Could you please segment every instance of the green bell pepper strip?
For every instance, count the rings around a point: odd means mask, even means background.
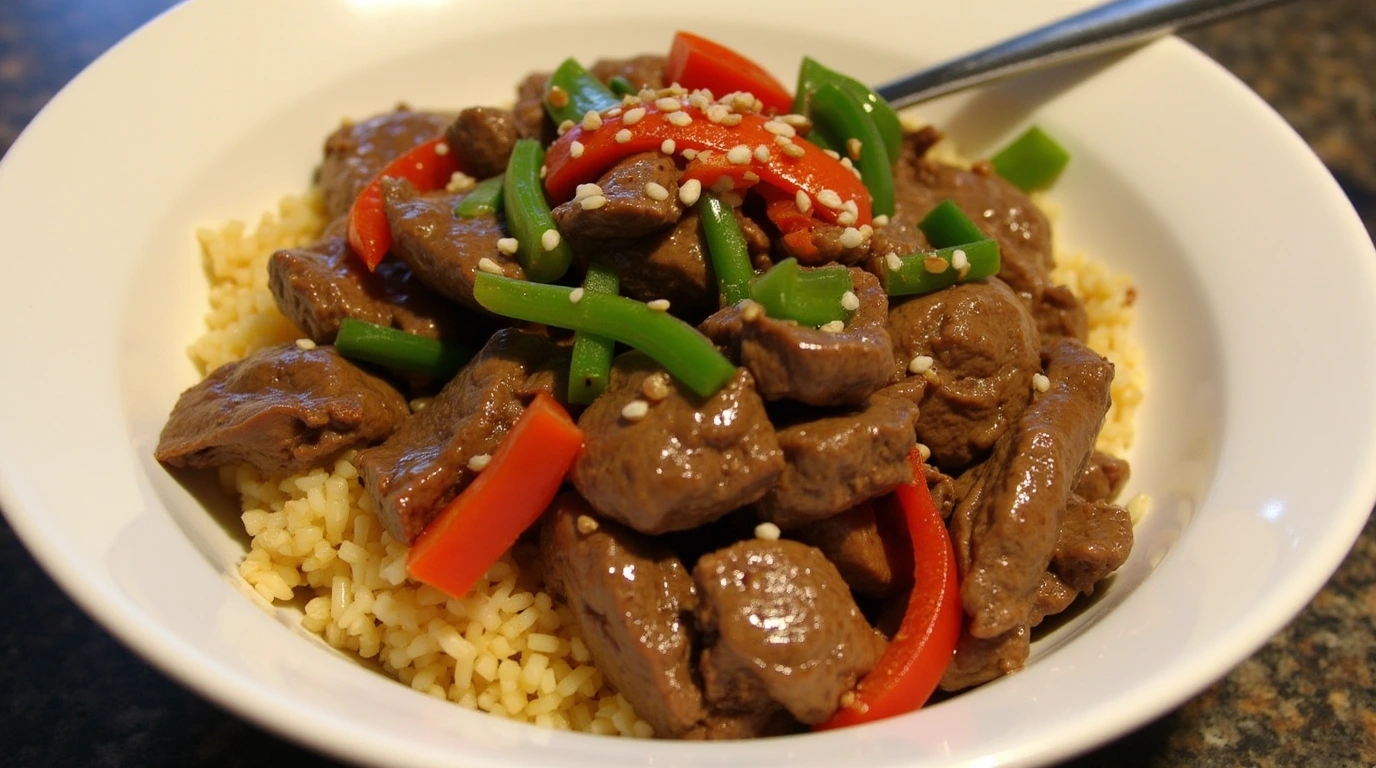
[[[556,126],[566,121],[580,122],[588,111],[600,112],[621,105],[621,98],[590,73],[576,59],[568,58],[563,61],[551,75],[543,101],[544,107]],[[567,100],[551,98],[556,87],[567,96]]]
[[[830,322],[847,320],[850,314],[842,304],[844,294],[854,288],[849,271],[843,267],[826,267],[803,271],[795,258],[788,258],[776,264],[752,283],[749,296],[763,308],[767,316],[778,319],[793,320],[803,325],[816,327]]]
[[[518,242],[517,257],[528,279],[538,282],[553,282],[561,278],[567,270],[572,258],[571,248],[559,234],[544,193],[544,185],[540,175],[540,169],[544,162],[544,151],[537,139],[518,139],[515,144],[509,160],[503,186],[504,210],[507,228]],[[553,232],[554,247],[547,250],[545,240],[548,232]]]
[[[867,86],[855,79],[830,69],[810,57],[804,57],[799,70],[798,81],[792,111],[799,114],[810,114],[810,99],[814,91],[823,83],[835,84],[853,94],[863,104],[883,139],[886,152],[892,161],[899,156],[903,132],[900,120],[897,113],[888,102]],[[841,146],[832,146],[829,141],[827,148],[840,150],[844,148],[842,139]],[[820,144],[813,135],[808,138]]]
[[[716,194],[704,193],[697,204],[711,261],[718,283],[724,305],[733,305],[750,296],[750,282],[755,276],[744,235],[732,207],[724,202]]]
[[[619,75],[615,75],[609,79],[607,85],[611,92],[618,97],[623,97],[629,95],[636,95],[638,92],[625,76]]]
[[[618,296],[586,291],[577,303],[570,301],[571,288],[530,282],[480,272],[474,279],[474,296],[481,306],[496,314],[521,320],[601,335],[628,345],[648,355],[691,390],[704,397],[711,396],[735,376],[736,367],[717,351],[712,342],[691,326],[663,311],[652,309],[644,303]]]
[[[572,403],[585,405],[591,403],[605,391],[609,381],[611,363],[616,341],[607,337],[587,332],[580,331],[575,333],[569,373],[568,400]],[[589,266],[583,281],[584,296],[590,293],[600,293],[615,296],[619,290],[619,278],[616,272],[603,266],[594,264]]]
[[[500,174],[478,182],[474,188],[462,198],[454,210],[454,215],[459,218],[474,218],[498,213],[502,209],[504,174]]]
[[[341,322],[334,344],[338,352],[348,359],[376,364],[395,369],[426,374],[445,380],[451,378],[473,357],[473,351],[457,344],[420,336],[403,331],[351,318],[344,318]]]
[[[862,148],[856,164],[864,184],[871,194],[873,215],[892,216],[895,209],[894,178],[891,160],[876,124],[864,110],[864,106],[854,94],[833,83],[822,83],[812,94],[811,105],[814,122],[838,136],[852,137],[859,140]]]
[[[967,282],[995,275],[1000,269],[1000,253],[998,243],[992,239],[984,239],[979,241],[940,249],[933,253],[920,252],[898,258],[900,263],[899,269],[895,269],[886,261],[881,277],[888,295],[893,296],[923,294],[946,288],[961,282]],[[958,250],[964,252],[969,269],[963,274],[951,264]],[[946,261],[946,266],[941,272],[933,272],[927,269],[927,261],[930,257]]]
[[[919,222],[918,226],[933,247],[943,248],[968,244],[987,239],[987,235],[975,225],[953,201],[948,198],[935,207]]]
[[[1070,160],[1070,154],[1039,127],[1033,126],[992,157],[990,161],[997,173],[1006,180],[1025,191],[1044,189],[1053,184]]]

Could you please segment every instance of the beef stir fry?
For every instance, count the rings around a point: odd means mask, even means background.
[[[805,59],[796,95],[739,55],[681,32],[669,55],[565,64],[517,83],[515,106],[472,106],[450,114],[400,108],[343,126],[326,139],[318,180],[331,223],[314,245],[277,251],[268,264],[272,297],[303,337],[220,367],[178,399],[155,453],[168,466],[201,468],[246,463],[272,475],[311,469],[349,450],[378,524],[408,551],[409,575],[458,598],[513,545],[529,553],[531,577],[568,609],[593,662],[660,738],[746,738],[857,723],[917,707],[936,689],[957,692],[1022,668],[1035,626],[1090,593],[1128,558],[1133,525],[1116,499],[1129,476],[1125,460],[1094,450],[1109,405],[1114,366],[1085,343],[1089,320],[1076,295],[1052,279],[1051,224],[1030,198],[1026,156],[957,166],[933,158],[936,130],[906,128],[865,86]]]

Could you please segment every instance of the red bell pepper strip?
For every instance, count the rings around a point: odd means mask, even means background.
[[[747,171],[759,177],[759,182],[779,189],[791,198],[801,189],[812,199],[811,214],[833,224],[843,209],[825,206],[818,198],[823,189],[836,193],[841,204],[854,203],[857,227],[872,221],[870,192],[851,170],[802,137],[790,139],[795,157],[783,151],[774,134],[764,126],[773,118],[753,113],[732,113],[740,118],[739,123],[711,122],[702,110],[683,102],[680,109],[668,114],[652,104],[640,105],[645,114],[631,125],[624,125],[625,111],[612,115],[603,114],[601,126],[590,131],[577,124],[551,145],[546,154],[546,189],[553,200],[561,202],[571,198],[578,184],[594,181],[608,168],[632,154],[659,150],[666,139],[674,140],[676,151],[687,149],[710,155],[695,163],[692,178],[699,178],[706,189],[721,175],[744,179]],[[751,154],[746,163],[720,162],[739,146],[747,149]],[[690,122],[679,126],[669,120],[670,114],[684,114]],[[755,152],[761,145],[769,151],[763,161]],[[573,146],[578,145],[578,157],[573,157]]]
[[[351,247],[362,259],[370,270],[374,270],[388,252],[391,244],[391,235],[382,198],[382,179],[388,177],[408,179],[421,192],[438,190],[446,186],[455,172],[461,170],[454,152],[448,151],[448,145],[443,137],[437,137],[414,147],[395,159],[380,171],[361,191],[352,205],[348,217],[348,240]]]
[[[857,684],[852,701],[846,703],[828,720],[816,726],[814,730],[831,729],[874,721],[909,712],[921,707],[934,691],[952,658],[962,623],[955,556],[945,525],[931,498],[924,480],[921,457],[915,451],[908,457],[916,479],[897,488],[891,498],[896,500],[906,520],[914,555],[914,584],[903,620],[892,641],[874,668]]]
[[[427,526],[406,555],[408,575],[453,597],[462,598],[489,567],[509,549],[525,529],[534,524],[555,497],[584,442],[583,434],[565,411],[548,393],[540,392],[527,407],[480,474]]]
[[[709,89],[717,98],[736,91],[752,93],[768,110],[778,113],[788,113],[793,102],[793,95],[763,67],[728,47],[689,32],[679,31],[674,36],[665,66],[665,81],[677,83],[690,90],[702,88]]]

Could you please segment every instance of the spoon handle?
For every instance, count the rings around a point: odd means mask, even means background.
[[[1276,4],[1285,0],[1114,0],[980,50],[920,71],[878,87],[877,93],[898,108],[1030,70],[1145,42],[1181,30]]]

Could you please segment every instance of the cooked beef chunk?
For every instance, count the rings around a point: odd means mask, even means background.
[[[787,258],[795,258],[802,264],[812,266],[821,266],[836,262],[847,265],[855,265],[864,261],[871,251],[871,238],[863,238],[859,245],[849,246],[843,243],[842,237],[847,227],[827,224],[817,224],[809,232],[809,237],[804,241],[807,245],[800,247],[798,240],[780,238],[776,242],[776,257],[780,260]]]
[[[261,350],[244,359],[221,366],[196,385],[182,393],[160,435],[154,457],[170,466],[204,468],[246,461],[269,474],[290,474],[310,468],[341,450],[383,440],[408,416],[406,400],[388,384],[349,363],[329,346],[305,350],[291,343]]]
[[[940,689],[947,691],[956,691],[975,686],[1022,669],[1029,655],[1031,630],[1025,625],[1020,625],[1008,631],[990,638],[977,638],[962,630],[957,642],[955,652],[939,684]]]
[[[323,190],[326,212],[332,219],[346,214],[362,188],[390,162],[415,146],[440,135],[452,119],[452,115],[415,111],[401,107],[394,111],[375,116],[365,121],[346,123],[328,137],[324,145],[324,158],[319,170],[319,182]]]
[[[866,501],[840,513],[797,529],[790,533],[791,537],[817,548],[832,562],[853,592],[874,597],[887,597],[911,582],[911,556],[907,557],[909,572],[905,578],[902,567],[903,559],[896,550],[891,552],[894,532],[882,530],[872,501]]]
[[[280,250],[273,254],[268,265],[269,285],[279,310],[309,337],[318,343],[333,343],[343,318],[352,318],[430,338],[454,337],[460,321],[454,307],[419,282],[405,264],[395,260],[385,260],[371,273],[348,245],[345,233],[347,218],[342,216],[328,226],[319,242],[308,247]]]
[[[934,363],[928,374],[917,427],[918,439],[931,450],[933,463],[945,471],[955,473],[982,457],[1009,427],[1031,398],[1031,381],[1038,368],[1040,343],[1037,330],[1024,302],[997,279],[963,284],[889,305],[889,331],[893,339],[897,376],[908,375],[910,362],[917,356],[930,357]]]
[[[767,712],[776,701],[803,724],[817,724],[836,712],[841,695],[853,689],[857,680],[872,668],[886,646],[882,637],[866,622],[836,568],[817,549],[789,540],[768,541],[755,539],[740,542],[701,558],[693,570],[700,601],[695,615],[704,638],[699,667],[707,700],[724,712]]]
[[[503,173],[515,143],[521,136],[512,110],[490,107],[470,107],[461,111],[457,117],[445,130],[447,142],[459,161],[459,165],[468,175],[478,179],[484,179]]]
[[[572,468],[571,479],[580,492],[602,514],[642,532],[653,534],[692,528],[714,520],[761,497],[783,471],[784,458],[749,372],[742,370],[720,391],[706,399],[694,395],[641,353],[627,353],[615,359],[607,391],[586,409],[578,421],[585,434],[585,447]],[[643,388],[652,375],[669,385],[669,395],[658,402],[648,400]],[[651,402],[647,415],[634,421],[623,416],[623,408],[635,400]]]
[[[908,401],[895,398],[875,398],[857,410],[837,412],[779,428],[777,439],[786,461],[783,473],[756,506],[760,516],[786,530],[837,514],[863,501],[888,492],[913,477],[907,458],[916,443],[913,430],[917,409]]]
[[[585,208],[581,199],[564,202],[552,211],[560,233],[572,241],[589,241],[610,238],[631,238],[653,233],[675,224],[684,211],[678,197],[678,170],[672,158],[658,152],[633,155],[618,163],[600,177],[596,182],[606,203],[594,208]],[[652,184],[664,190],[666,196],[661,200],[651,196],[648,190]],[[587,243],[589,247],[596,248],[596,243]]]
[[[547,88],[550,76],[549,72],[535,72],[526,76],[518,86],[516,101],[513,111],[513,118],[520,137],[540,139],[546,145],[556,137],[556,127],[548,116],[543,104],[544,94]]]
[[[359,453],[356,462],[378,517],[395,540],[410,545],[433,517],[477,475],[467,464],[473,456],[492,454],[538,390],[561,394],[566,390],[558,377],[567,373],[568,357],[547,340],[512,328],[498,331],[466,367],[445,386],[432,402],[405,422],[384,444]]]
[[[1075,483],[1093,449],[1094,439],[1109,405],[1113,365],[1076,340],[1062,338],[1048,349],[1047,375],[1051,388],[1033,400],[979,471],[975,484],[953,512],[950,528],[960,570],[962,603],[970,618],[965,631],[978,638],[992,638],[1030,621],[1037,589],[1057,543],[1063,514]]]
[[[623,295],[642,301],[665,299],[670,301],[672,313],[694,323],[719,307],[718,288],[701,231],[700,218],[696,211],[688,209],[672,227],[652,234],[634,238],[570,239],[569,243],[579,263],[597,262],[615,270],[620,277],[620,290]]]
[[[623,77],[637,90],[646,88],[657,90],[669,84],[664,82],[665,58],[659,55],[640,55],[625,59],[606,58],[595,61],[589,71],[605,84],[613,77],[619,75]]]
[[[1076,483],[1074,491],[1077,495],[1088,501],[1115,501],[1130,477],[1130,467],[1127,461],[1097,450],[1094,451]]]
[[[957,492],[954,479],[929,463],[924,462],[923,467],[924,478],[934,504],[943,519],[949,519],[951,513],[959,496]]]
[[[1039,302],[1033,305],[1033,311],[1043,343],[1046,344],[1057,338],[1068,337],[1084,341],[1088,334],[1088,317],[1083,304],[1065,285],[1049,285],[1042,294]]]
[[[888,382],[894,371],[893,343],[887,328],[888,298],[876,277],[862,270],[851,268],[853,290],[861,304],[842,332],[832,333],[769,317],[749,305],[726,307],[704,321],[700,329],[750,370],[762,395],[769,400],[790,399],[814,405],[852,405],[862,402]]]
[[[653,727],[658,737],[679,737],[698,726],[707,714],[693,668],[691,613],[698,603],[694,582],[681,562],[660,544],[613,522],[596,519],[590,506],[575,493],[564,493],[554,500],[541,533],[541,548],[546,584],[568,604],[581,635],[599,669],[633,705],[637,714]]]
[[[492,215],[463,218],[454,215],[453,210],[463,198],[462,194],[435,193],[422,195],[406,179],[386,179],[383,184],[383,197],[393,238],[392,253],[405,262],[424,284],[444,296],[474,309],[483,311],[473,296],[473,283],[481,259],[486,258],[498,265],[508,277],[524,278],[523,270],[515,259],[500,252],[497,247],[497,241],[506,236],[499,219]]]
[[[785,735],[803,732],[806,728],[778,705],[756,711],[735,713],[710,712],[707,718],[693,730],[683,735],[684,740],[724,740],[745,739]]]

